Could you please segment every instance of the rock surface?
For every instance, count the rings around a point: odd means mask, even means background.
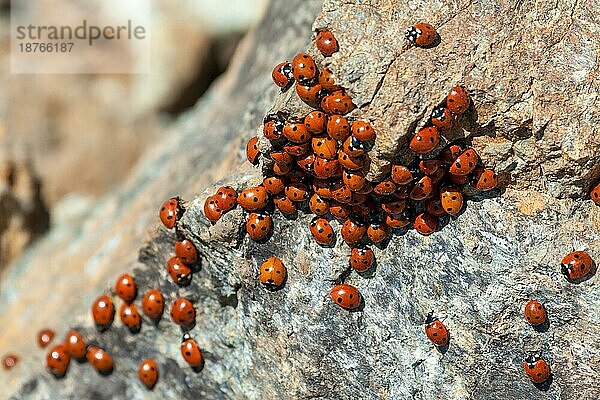
[[[56,228],[6,274],[0,293],[0,355],[12,350],[26,356],[16,369],[0,375],[0,385],[16,398],[270,398],[499,399],[597,399],[600,395],[597,382],[600,365],[600,288],[597,274],[577,285],[566,282],[558,270],[561,257],[573,249],[587,250],[600,260],[600,209],[582,196],[600,173],[600,146],[595,55],[600,39],[591,4],[570,1],[548,2],[497,1],[444,3],[387,1],[273,1],[261,29],[246,37],[229,72],[192,111],[179,120],[160,147],[149,152],[117,193],[104,197],[86,216]],[[317,17],[313,27],[331,26],[342,46],[330,65],[361,107],[353,114],[371,119],[379,133],[373,154],[372,175],[379,174],[400,149],[450,87],[462,82],[473,95],[474,109],[450,138],[464,137],[473,143],[486,162],[505,174],[504,190],[470,201],[464,213],[427,239],[412,231],[396,236],[376,251],[377,269],[365,277],[352,273],[347,281],[360,288],[365,305],[357,312],[345,312],[327,297],[331,282],[346,266],[349,250],[339,239],[333,248],[319,248],[308,234],[308,214],[289,221],[276,214],[274,236],[265,244],[256,244],[240,233],[241,211],[233,211],[212,227],[201,213],[204,200],[223,181],[238,189],[260,180],[259,171],[243,163],[245,141],[253,135],[270,106],[300,113],[301,105],[287,94],[278,97],[269,77],[272,66],[304,49],[316,53],[309,41],[310,26]],[[192,373],[179,356],[180,329],[166,315],[157,327],[146,321],[139,335],[130,335],[118,321],[106,334],[93,331],[87,309],[95,296],[109,289],[119,272],[133,270],[142,292],[154,286],[165,292],[168,306],[179,295],[196,302],[197,322],[192,332],[205,352],[206,366],[200,373]],[[117,367],[109,378],[97,376],[86,364],[74,364],[63,382],[57,382],[41,370],[42,352],[34,348],[35,331],[46,325],[54,326],[61,337],[69,326],[80,326],[90,338],[113,352]],[[190,201],[179,228],[198,245],[202,261],[189,288],[175,288],[163,267],[173,251],[174,235],[157,226],[156,211],[163,200],[178,193]],[[541,391],[523,375],[521,360],[528,351],[539,351],[550,361],[554,374],[552,385]],[[284,289],[268,293],[256,280],[259,264],[270,255],[278,255],[288,267],[289,276]],[[430,50],[404,47],[403,29],[418,19],[438,26],[442,43]],[[448,351],[441,354],[426,340],[422,324],[429,309],[443,317],[452,335]],[[521,316],[525,302],[532,297],[544,302],[549,312],[549,329],[535,332]],[[136,379],[137,364],[150,355],[157,359],[163,375],[152,393],[148,393]],[[28,331],[32,339],[21,340]]]

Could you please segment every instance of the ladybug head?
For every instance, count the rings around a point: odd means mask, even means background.
[[[441,106],[434,108],[430,117],[432,119],[443,119],[444,115],[445,108]]]
[[[193,338],[191,336],[190,334],[186,332],[183,336],[182,339],[182,343]]]
[[[533,365],[539,360],[541,359],[540,355],[539,354],[531,353],[529,354],[527,354],[524,358],[524,362],[528,364]]]
[[[437,320],[439,319],[433,315],[433,311],[430,311],[427,316],[425,323],[427,325],[431,324],[432,323]]]
[[[565,263],[561,264],[561,272],[565,277],[570,278],[572,269],[572,266],[569,264],[563,264]]]
[[[405,37],[411,42],[414,43],[416,40],[420,32],[418,29],[413,26],[411,26],[411,27],[407,29],[405,33]]]

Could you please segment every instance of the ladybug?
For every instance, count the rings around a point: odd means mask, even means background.
[[[351,214],[351,210],[349,206],[345,204],[337,202],[338,201],[333,201],[330,205],[329,210],[330,214],[334,216],[336,218],[341,220],[345,220]]]
[[[348,187],[346,187],[343,183],[338,181],[332,185],[332,192],[333,198],[337,201],[341,203],[347,204],[351,202],[353,194]]]
[[[450,167],[449,172],[453,175],[467,175],[471,173],[476,167],[478,162],[478,155],[474,150],[470,148],[460,154]]]
[[[498,181],[497,174],[491,169],[479,167],[474,170],[473,174],[471,179],[473,184],[478,190],[485,191],[491,190],[496,188]]]
[[[281,193],[285,189],[286,179],[281,177],[275,176],[272,177],[268,177],[264,179],[262,185],[265,189],[270,195],[275,195]]]
[[[353,136],[357,139],[361,141],[366,141],[366,142],[374,140],[376,136],[375,131],[371,124],[367,121],[354,121],[351,128]]]
[[[465,89],[460,86],[455,86],[457,87],[452,88],[447,96],[446,100],[446,104],[450,112],[459,115],[463,114],[468,108],[470,104],[470,99],[469,95]]]
[[[427,212],[428,213],[432,215],[432,216],[439,217],[446,215],[446,211],[445,211],[440,198],[438,197],[434,197],[427,199],[425,203],[425,208]]]
[[[357,221],[356,219],[348,218],[343,224],[341,229],[341,233],[342,237],[347,244],[352,245],[356,244],[364,237],[367,232],[367,226],[361,222]]]
[[[329,202],[321,198],[318,194],[314,193],[311,197],[309,201],[309,207],[312,213],[319,216],[326,215],[329,211]]]
[[[389,178],[380,182],[376,185],[374,186],[373,191],[376,194],[381,196],[384,195],[389,195],[396,191],[397,190],[397,186],[391,178]]]
[[[438,221],[437,217],[435,217],[427,213],[420,213],[415,219],[413,226],[420,234],[427,236],[431,234],[436,230],[438,225]]]
[[[286,176],[287,179],[292,183],[301,183],[305,181],[308,176],[306,172],[301,169],[292,169]]]
[[[309,151],[310,147],[309,143],[308,142],[306,143],[298,144],[294,144],[290,143],[283,146],[284,150],[284,151],[293,156],[297,156],[297,157],[301,156],[305,154]]]
[[[594,187],[593,187],[590,193],[590,196],[593,201],[598,205],[600,205],[600,183],[599,183]]]
[[[323,97],[321,101],[321,106],[322,110],[328,114],[336,114],[345,115],[356,107],[352,101],[349,95],[343,89],[335,91],[329,95]]]
[[[299,167],[303,170],[310,173],[314,172],[314,169],[315,155],[311,153],[307,155],[299,158],[298,158],[296,162]]]
[[[292,73],[292,68],[289,62],[282,62],[274,67],[272,74],[272,78],[275,84],[281,88],[284,89],[290,85],[294,81],[294,77]]]
[[[423,200],[427,198],[432,196],[435,188],[432,180],[430,176],[425,175],[419,180],[413,188],[409,195],[410,199],[418,201]]]
[[[330,291],[330,295],[333,301],[341,307],[348,310],[356,309],[360,305],[361,301],[361,296],[357,288],[348,284],[340,284],[334,286]]]
[[[409,27],[405,33],[406,38],[413,44],[420,47],[427,47],[433,44],[436,39],[438,35],[435,29],[432,25],[425,23],[417,23],[416,25]]]
[[[312,80],[316,77],[318,72],[317,67],[315,62],[311,56],[305,53],[299,53],[293,58],[292,63],[292,72],[295,79],[299,82],[308,82]]]
[[[414,178],[411,171],[406,167],[402,165],[397,164],[392,166],[391,173],[391,178],[396,184],[401,185],[406,185],[412,182]]]
[[[438,168],[435,172],[430,175],[429,175],[431,179],[433,184],[436,185],[440,182],[442,181],[442,180],[446,175],[446,169],[444,168]]]
[[[322,91],[321,85],[317,83],[311,85],[307,85],[302,83],[296,83],[296,92],[300,99],[309,105],[314,106],[318,105],[320,102]]]
[[[294,159],[292,155],[285,151],[274,151],[269,154],[270,158],[276,162],[276,163],[283,164],[290,164],[292,163]]]
[[[113,370],[114,363],[112,357],[105,350],[95,346],[90,346],[87,351],[87,359],[89,364],[94,368],[102,375],[106,375],[110,374]]]
[[[536,326],[541,325],[545,322],[547,317],[545,308],[539,301],[531,300],[526,304],[524,314],[527,320],[531,325]]]
[[[550,378],[551,370],[547,362],[538,355],[529,354],[524,360],[524,368],[525,372],[532,382],[539,384],[546,382]]]
[[[428,126],[420,130],[412,139],[409,146],[412,151],[419,154],[425,154],[429,153],[435,149],[439,145],[440,139],[439,133],[436,127],[432,126]]]
[[[179,285],[186,285],[190,283],[192,276],[192,271],[179,257],[175,256],[169,259],[167,263],[167,271],[169,275],[174,282]]]
[[[183,210],[180,206],[179,197],[173,197],[163,203],[160,209],[159,213],[159,217],[164,226],[168,229],[172,229],[175,225]]]
[[[277,118],[275,119],[268,119],[264,122],[263,127],[263,136],[267,139],[271,141],[280,139],[283,132],[283,127],[285,126],[284,122]],[[248,160],[252,163],[255,162]]]
[[[346,169],[351,170],[360,170],[366,165],[367,161],[364,156],[351,156],[347,154],[341,150],[338,150],[338,159],[341,166]]]
[[[435,159],[432,159],[428,160],[423,160],[419,162],[419,169],[425,174],[430,176],[434,174],[438,171],[442,164],[443,163],[439,160]]]
[[[197,260],[197,250],[193,243],[187,239],[183,239],[175,243],[175,255],[184,263],[188,265],[194,264]]]
[[[346,186],[353,191],[357,191],[363,188],[367,182],[365,176],[362,172],[358,171],[344,171],[342,175],[342,179],[345,186]]]
[[[314,172],[315,176],[322,179],[327,178],[333,177],[341,173],[340,162],[336,159],[330,160],[316,156],[314,166]]]
[[[213,223],[217,221],[222,217],[223,211],[218,207],[219,199],[219,195],[214,195],[209,197],[205,200],[204,207],[203,211],[206,218]]]
[[[85,342],[81,334],[74,330],[70,330],[67,334],[64,341],[65,353],[71,357],[80,360],[84,360],[87,352],[87,347]]]
[[[325,30],[321,30],[317,33],[316,42],[316,46],[321,53],[326,57],[330,57],[334,53],[338,51],[338,43],[332,32],[329,30],[323,29]]]
[[[351,267],[355,270],[359,272],[364,272],[370,269],[374,265],[375,257],[373,251],[369,248],[363,248],[355,247],[351,249],[350,263]]]
[[[4,369],[8,370],[13,368],[14,367],[15,367],[18,362],[19,358],[15,355],[14,354],[10,354],[5,356],[2,360],[2,364]]]
[[[160,291],[156,289],[149,289],[145,294],[142,301],[142,309],[145,315],[152,319],[156,320],[160,319],[163,313],[164,307],[164,298]]]
[[[318,81],[322,88],[323,89],[330,92],[333,92],[341,89],[341,87],[336,84],[336,78],[334,73],[328,68],[324,68],[320,73]]]
[[[326,219],[322,218],[314,218],[310,223],[310,231],[312,235],[316,242],[322,245],[331,245],[334,240],[334,234],[333,229],[330,224]]]
[[[382,202],[380,205],[383,211],[389,214],[397,214],[402,213],[405,209],[407,204],[405,200],[392,200],[394,201],[390,201]]]
[[[409,197],[413,187],[412,185],[400,185],[397,190],[393,194],[394,197],[398,199],[404,200],[405,199],[409,199]]]
[[[186,333],[183,337],[181,347],[181,352],[182,356],[187,363],[193,368],[200,368],[203,363],[203,357],[201,352],[196,342],[190,335]]]
[[[312,138],[312,146],[314,154],[318,157],[329,159],[333,159],[337,158],[337,144],[336,140],[329,137],[324,137],[320,138]]]
[[[286,196],[291,200],[295,202],[299,202],[303,201],[307,199],[309,195],[307,186],[305,184],[293,182],[286,186],[285,191]]]
[[[228,186],[221,186],[216,193],[217,197],[217,203],[220,209],[225,212],[231,210],[236,206],[237,202],[237,192],[232,187]]]
[[[442,206],[447,214],[452,215],[457,215],[462,209],[464,204],[463,199],[462,192],[457,188],[442,188],[440,191],[440,198]]]
[[[297,209],[295,202],[291,201],[284,193],[280,193],[273,198],[274,203],[277,208],[284,214],[291,215],[296,213]]]
[[[385,222],[387,226],[394,228],[403,228],[411,224],[411,219],[408,217],[406,213],[401,213],[399,214],[386,214],[385,218]]]
[[[134,304],[123,304],[120,309],[120,317],[123,324],[128,327],[130,331],[134,333],[139,331],[141,326],[141,318],[139,312]]]
[[[114,319],[115,309],[114,305],[110,297],[104,295],[97,298],[94,302],[92,306],[92,315],[97,328],[102,331],[108,329],[112,323],[113,319]]]
[[[260,241],[266,238],[270,232],[272,228],[272,219],[270,215],[264,214],[254,213],[250,213],[247,220],[246,225],[246,229],[251,239],[255,241]]]
[[[285,125],[283,131],[283,135],[291,142],[301,144],[308,142],[312,138],[306,127],[303,123],[289,123]]]
[[[46,348],[49,344],[53,339],[55,335],[54,331],[50,329],[43,329],[39,331],[37,336],[38,344],[41,348]]]
[[[262,209],[266,207],[268,199],[268,194],[265,188],[261,186],[255,186],[244,190],[239,194],[237,200],[241,207],[248,211],[254,211]]]
[[[46,366],[49,372],[53,374],[56,378],[60,378],[64,377],[68,369],[70,362],[70,357],[65,350],[66,348],[64,344],[58,344],[51,349],[47,355],[46,360]]]
[[[276,257],[271,257],[262,263],[260,270],[259,279],[261,283],[271,288],[276,288],[281,287],[284,283],[286,279],[287,275],[287,271],[284,265],[280,259]]]
[[[430,312],[427,316],[425,323],[425,331],[427,336],[432,343],[439,347],[443,347],[449,344],[449,333],[447,329],[443,323],[437,318],[433,316],[433,312]]]
[[[170,313],[173,321],[174,322],[185,328],[188,328],[195,323],[196,311],[192,303],[188,300],[184,298],[179,298],[172,304]]]
[[[351,156],[359,156],[363,154],[371,149],[371,145],[366,142],[362,142],[353,136],[349,136],[343,143],[342,148],[345,153]]]
[[[304,119],[304,124],[309,133],[313,135],[318,135],[322,133],[326,130],[327,120],[328,122],[327,116],[322,111],[316,110],[306,115]]]
[[[258,162],[258,157],[260,153],[259,149],[258,148],[258,138],[254,135],[247,143],[246,152],[247,158],[250,163],[254,165]]]
[[[370,215],[375,213],[377,208],[377,203],[372,199],[364,195],[357,193],[353,193],[352,206],[352,212],[359,216],[366,217],[370,216]],[[355,196],[362,196],[362,198],[358,198]]]
[[[157,364],[153,359],[150,358],[143,361],[140,365],[138,371],[138,377],[143,384],[150,390],[155,386],[158,380],[159,370]]]
[[[439,156],[442,162],[449,165],[453,163],[463,151],[463,149],[460,145],[456,144],[453,144],[443,149]]]
[[[137,291],[136,286],[134,279],[131,275],[127,274],[121,274],[117,280],[115,286],[115,292],[121,299],[127,303],[131,303],[135,299]]]
[[[313,185],[312,187],[314,192],[324,199],[328,199],[332,198],[331,182],[327,180],[321,179],[316,179],[313,181]]]
[[[591,257],[587,252],[581,251],[575,251],[566,255],[561,262],[561,272],[568,280],[575,281],[579,280],[587,276],[593,265],[593,261]]]
[[[288,175],[291,171],[292,169],[292,165],[288,164],[274,163],[273,168],[273,173],[280,176],[284,176]]]
[[[430,117],[431,123],[439,130],[446,131],[450,130],[453,126],[455,121],[455,116],[451,113],[449,109],[445,107],[436,107],[433,111]]]
[[[327,133],[332,139],[342,142],[346,140],[350,136],[351,132],[351,128],[349,123],[347,119],[340,115],[331,115],[328,120],[326,125]]]
[[[384,223],[370,223],[367,230],[367,235],[373,243],[379,243],[383,241],[387,238],[389,231],[388,226]]]

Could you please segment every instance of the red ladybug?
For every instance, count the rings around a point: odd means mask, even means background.
[[[284,151],[293,156],[299,157],[305,154],[309,151],[310,147],[310,145],[307,141],[307,143],[297,144],[290,143],[286,145],[283,146],[284,150]]]
[[[328,121],[326,125],[327,133],[331,138],[341,142],[345,141],[349,137],[351,133],[351,128],[349,123],[346,118],[340,115],[331,115],[328,119]]]
[[[334,73],[328,67],[320,71],[319,79],[318,80],[324,90],[331,92],[333,92],[341,89],[341,87],[336,84],[336,78]]]
[[[2,365],[5,370],[9,370],[16,366],[16,363],[17,365],[19,359],[17,355],[12,354],[8,354],[10,355],[6,355],[2,360]]]
[[[450,130],[453,126],[455,122],[455,117],[449,109],[445,107],[436,107],[433,111],[430,118],[433,125],[439,130],[446,131]]]
[[[567,254],[561,261],[561,272],[566,278],[572,281],[576,281],[586,277],[589,273],[593,265],[593,261],[591,257],[587,252],[581,251],[575,251]]]
[[[102,331],[108,329],[112,323],[113,319],[114,319],[115,309],[114,305],[110,297],[104,295],[97,298],[94,302],[92,306],[92,315],[97,328]]]
[[[282,62],[274,67],[272,74],[272,79],[276,85],[283,89],[287,87],[294,81],[294,77],[293,77],[291,65],[287,62]]]
[[[438,223],[438,219],[435,217],[427,213],[423,213],[418,215],[415,219],[413,226],[414,226],[415,230],[421,234],[427,236],[433,233],[437,229]]]
[[[87,359],[89,364],[94,368],[102,375],[106,375],[110,374],[113,370],[114,363],[112,357],[105,350],[95,346],[90,346],[87,351]]]
[[[262,185],[265,189],[270,195],[275,195],[281,193],[285,189],[286,179],[281,177],[275,176],[272,177],[268,177],[264,179]]]
[[[328,120],[326,115],[322,111],[316,110],[306,115],[304,120],[304,124],[309,133],[313,135],[318,135],[324,132],[326,128],[327,122]]]
[[[274,203],[281,213],[288,215],[292,215],[297,212],[297,208],[296,204],[288,198],[284,193],[280,193],[273,198]]]
[[[138,377],[143,384],[150,390],[155,386],[158,380],[159,374],[159,370],[157,364],[153,359],[150,358],[143,361],[140,365],[138,371]]]
[[[179,199],[178,197],[173,197],[163,203],[160,209],[159,214],[160,219],[164,226],[168,229],[172,229],[175,225],[177,221],[181,216],[182,210]]]
[[[364,187],[367,181],[363,172],[357,171],[343,171],[342,178],[344,185],[348,187],[352,191],[358,191]]]
[[[590,196],[593,201],[598,205],[600,205],[600,183],[597,183],[592,189],[590,193]]]
[[[209,197],[205,200],[204,207],[203,211],[206,218],[213,223],[219,220],[223,214],[223,210],[220,209],[218,205],[219,201],[219,195],[214,195]]]
[[[373,191],[376,194],[381,196],[386,195],[390,195],[397,190],[397,186],[391,178],[389,178],[380,182],[376,185],[374,186]]]
[[[290,141],[294,143],[301,144],[308,142],[312,138],[306,127],[303,123],[289,123],[285,125],[283,131],[283,135]]]
[[[442,164],[443,163],[439,160],[435,159],[431,159],[427,160],[423,160],[419,162],[419,169],[425,174],[430,176],[435,174],[440,168]]]
[[[275,163],[273,166],[273,173],[280,176],[284,176],[289,174],[292,169],[292,165],[291,164],[287,164]]]
[[[410,199],[420,201],[418,200],[423,200],[432,196],[435,188],[432,180],[430,176],[425,175],[418,181],[412,190],[409,195]]]
[[[169,259],[167,263],[167,271],[169,275],[174,282],[179,285],[186,285],[190,283],[192,276],[192,271],[179,257],[175,256]]]
[[[270,215],[264,214],[254,213],[250,213],[247,220],[246,224],[246,228],[247,232],[252,240],[256,241],[260,241],[266,238],[270,232],[272,228],[272,219]]]
[[[299,53],[293,58],[292,63],[292,72],[295,79],[299,82],[308,82],[312,80],[316,77],[318,72],[317,67],[315,62],[311,56],[305,53]]]
[[[74,330],[70,330],[67,334],[64,341],[65,349],[66,354],[73,358],[80,360],[84,359],[86,355],[87,351],[87,346],[81,334]]]
[[[367,232],[367,226],[363,223],[349,217],[343,224],[341,229],[341,233],[342,237],[346,243],[350,245],[354,245],[358,243],[364,237]]]
[[[141,318],[139,312],[134,304],[123,304],[120,309],[120,317],[123,324],[128,327],[130,331],[135,333],[139,331],[141,326]]]
[[[426,154],[431,152],[438,146],[440,141],[440,137],[437,128],[433,126],[429,126],[420,130],[412,139],[409,145],[410,149],[414,152],[420,154]]]
[[[431,311],[427,316],[425,323],[425,331],[427,336],[430,340],[434,344],[439,347],[443,347],[449,344],[449,332],[445,326],[438,318],[434,317]]]
[[[311,221],[310,226],[310,231],[312,235],[316,242],[322,245],[332,245],[334,238],[334,233],[329,221],[323,218],[316,218]]]
[[[248,211],[256,211],[265,208],[267,205],[268,198],[268,194],[265,188],[261,186],[256,186],[243,190],[239,195],[237,200],[239,205],[243,208]]]
[[[406,167],[402,165],[397,164],[392,166],[391,177],[394,182],[399,185],[406,185],[412,182],[414,178],[412,172]]]
[[[427,212],[428,213],[432,215],[432,216],[439,217],[446,215],[446,211],[445,211],[440,198],[438,197],[434,197],[427,199],[425,203],[425,208]]]
[[[442,162],[449,165],[453,163],[457,159],[459,155],[463,153],[463,149],[460,145],[456,144],[452,144],[442,150],[442,151],[439,156]]]
[[[411,219],[404,213],[400,213],[402,214],[386,214],[385,221],[386,225],[392,228],[403,228],[411,224]]]
[[[47,355],[46,360],[46,366],[49,372],[53,374],[57,378],[62,378],[66,373],[68,369],[70,362],[70,356],[66,353],[64,344],[58,344],[51,349]]]
[[[551,370],[547,362],[538,355],[528,355],[524,360],[524,368],[525,372],[532,382],[539,384],[546,382],[550,378]]]
[[[433,44],[436,39],[438,35],[435,29],[432,25],[425,23],[417,23],[417,24],[408,28],[405,34],[406,38],[413,44],[420,47],[427,47]]]
[[[374,140],[376,136],[375,131],[371,124],[369,122],[363,121],[358,120],[358,121],[353,122],[351,129],[352,131],[352,135],[357,139],[361,141],[369,142]]]
[[[143,298],[142,303],[142,309],[144,313],[150,318],[156,320],[160,319],[163,313],[164,307],[164,298],[160,291],[156,289],[151,289],[146,292]]]
[[[333,184],[332,188],[332,192],[333,198],[337,201],[341,203],[347,204],[352,201],[353,194],[348,187],[346,187],[343,183],[338,181]]]
[[[442,188],[440,191],[440,198],[442,206],[446,212],[450,215],[457,215],[462,209],[464,203],[462,193],[459,188]]]
[[[351,214],[351,210],[349,206],[345,204],[337,202],[338,201],[334,201],[330,203],[329,212],[336,218],[341,220],[345,220]]]
[[[485,191],[491,190],[497,187],[498,179],[496,173],[492,169],[482,168],[481,167],[475,169],[472,176],[472,183],[478,190]]]
[[[337,158],[337,144],[336,140],[329,137],[324,137],[320,138],[312,138],[312,146],[314,154],[318,157],[328,159],[333,159]]]
[[[476,167],[478,162],[478,156],[476,152],[472,149],[468,149],[460,154],[450,167],[449,172],[453,175],[467,175],[471,173]]]
[[[188,265],[194,264],[197,260],[197,250],[193,243],[187,239],[182,239],[184,240],[177,241],[175,245],[175,255],[180,258],[182,262]]]
[[[308,172],[309,173],[313,173],[314,169],[315,155],[311,153],[310,153],[306,155],[298,158],[296,162],[299,167],[304,171]]]
[[[338,152],[338,159],[341,166],[346,169],[352,171],[361,169],[366,166],[367,160],[364,155],[358,156],[351,156],[347,154],[344,151],[340,150]]]
[[[373,243],[379,243],[385,240],[388,236],[389,230],[388,226],[384,223],[370,223],[367,231],[367,235]]]
[[[134,279],[131,275],[127,274],[121,274],[117,280],[115,286],[115,292],[121,299],[127,303],[131,303],[135,299],[137,291],[136,286]]]
[[[413,186],[411,185],[400,185],[397,190],[393,194],[394,197],[402,200],[409,199]]]
[[[361,296],[357,288],[348,284],[340,284],[333,287],[330,291],[330,295],[333,301],[341,307],[350,310],[355,309],[360,306],[361,300]]]
[[[366,142],[362,142],[353,136],[350,136],[343,142],[342,147],[343,151],[347,154],[351,156],[359,156],[370,150],[371,145]]]
[[[269,257],[266,261],[262,263],[260,270],[259,277],[260,282],[264,285],[268,286],[271,288],[276,288],[281,287],[284,283],[286,279],[287,275],[287,271],[283,263],[279,258],[275,257]]]
[[[545,308],[539,301],[531,300],[526,304],[524,314],[527,320],[531,325],[536,326],[543,324],[546,320],[547,317]]]
[[[37,340],[38,338],[38,345],[42,348],[44,348],[48,346],[48,345],[53,339],[55,335],[54,331],[50,329],[43,329],[38,332]]]
[[[294,159],[292,155],[291,155],[285,151],[274,151],[269,154],[269,155],[276,163],[283,164],[290,164],[292,163]]]
[[[334,114],[345,115],[356,107],[352,101],[349,95],[342,89],[333,92],[329,95],[323,97],[321,101],[321,106],[322,110],[328,114]]]
[[[194,324],[196,315],[196,311],[192,303],[188,300],[184,298],[179,298],[172,304],[170,313],[173,321],[182,327],[187,328]]]
[[[406,208],[407,204],[405,200],[393,200],[391,201],[387,201],[380,203],[381,209],[385,212],[389,214],[398,214],[403,212]]]
[[[317,178],[324,179],[336,176],[341,173],[340,162],[336,159],[329,160],[324,158],[319,157],[315,157],[314,170],[314,174]]]
[[[300,183],[292,182],[286,186],[285,191],[286,196],[291,200],[295,202],[299,202],[303,201],[307,199],[309,195],[307,185]]]
[[[258,146],[258,138],[255,136],[250,139],[247,143],[246,152],[247,158],[250,163],[254,165],[258,162],[258,158],[260,153]]]
[[[309,203],[309,207],[312,213],[319,216],[326,215],[329,211],[329,202],[321,198],[318,194],[314,193],[311,197]]]
[[[232,187],[228,186],[221,186],[216,193],[217,197],[217,203],[220,209],[225,212],[231,210],[236,206],[237,202],[237,192]]]
[[[193,368],[200,368],[203,363],[203,357],[201,352],[196,342],[190,335],[186,333],[183,337],[181,348],[181,352],[182,356],[187,363]]]
[[[446,100],[446,104],[449,110],[456,115],[460,115],[464,113],[468,108],[470,104],[470,99],[469,95],[465,89],[459,86],[455,86],[457,87],[452,88],[447,96]]]
[[[338,43],[332,32],[329,30],[325,29],[321,30],[317,33],[316,42],[316,46],[321,53],[326,57],[330,57],[333,54],[338,51]]]
[[[373,251],[369,248],[363,248],[355,247],[351,249],[350,264],[354,270],[360,272],[364,272],[370,269],[374,265],[375,257]]]
[[[272,141],[281,138],[285,124],[282,120],[280,120],[278,116],[274,115],[267,115],[263,122],[263,134],[265,138]],[[255,162],[249,161],[253,164]]]
[[[320,104],[320,100],[322,96],[322,89],[320,84],[316,83],[308,85],[307,84],[297,83],[296,86],[296,92],[299,98],[306,103],[311,106],[315,107]]]

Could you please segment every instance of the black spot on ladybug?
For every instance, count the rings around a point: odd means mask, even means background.
[[[340,297],[338,297],[337,300],[338,303],[342,303],[342,298]]]

